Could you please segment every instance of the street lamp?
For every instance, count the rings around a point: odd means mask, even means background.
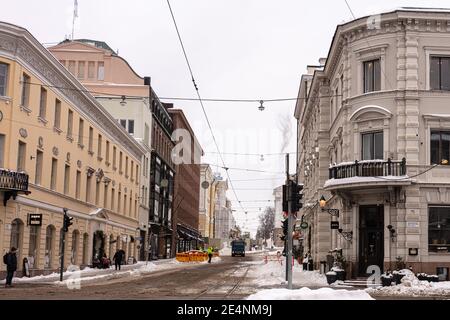
[[[326,211],[327,212],[332,216],[340,217],[339,216],[339,209],[325,209],[327,202],[323,195],[322,195],[319,201],[319,205],[322,211]]]
[[[127,104],[126,100],[126,96],[124,95],[122,95],[121,98],[120,104],[121,106],[125,106]]]
[[[353,236],[353,231],[348,232],[344,232],[343,229],[338,229],[339,234],[341,234],[344,239],[348,241],[351,241]]]

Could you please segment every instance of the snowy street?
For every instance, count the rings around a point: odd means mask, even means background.
[[[434,283],[417,282],[412,278],[406,278],[404,283],[398,286],[366,289],[340,285],[329,286],[324,275],[316,271],[303,271],[296,261],[293,268],[293,290],[286,290],[285,271],[285,257],[278,260],[272,255],[265,259],[266,253],[256,252],[241,258],[225,256],[214,258],[211,265],[206,262],[180,263],[173,259],[149,262],[140,262],[134,265],[123,266],[122,271],[90,269],[65,273],[63,283],[59,282],[59,275],[55,274],[31,278],[15,278],[13,288],[0,289],[0,299],[195,299],[239,299],[262,300],[272,299],[277,300],[355,300],[421,298],[428,299],[450,299],[450,282]]]

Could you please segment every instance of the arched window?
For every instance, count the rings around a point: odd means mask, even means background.
[[[51,268],[52,264],[53,248],[54,238],[55,232],[55,228],[53,225],[49,225],[46,229],[46,236],[45,255],[45,259],[44,268]]]
[[[78,253],[79,245],[80,233],[78,230],[74,230],[72,234],[71,256],[71,264],[76,265],[77,265],[78,261]]]
[[[20,248],[21,249],[23,237],[23,232],[24,224],[21,219],[16,219],[12,221],[11,226],[11,230],[10,247],[14,247],[19,250],[19,255],[21,252]]]
[[[89,241],[89,237],[88,233],[84,233],[83,238],[83,262],[82,260],[83,265],[87,265],[88,263],[88,251]]]

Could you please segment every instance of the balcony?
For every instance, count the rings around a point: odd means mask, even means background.
[[[7,202],[12,196],[14,200],[19,193],[29,194],[28,187],[28,182],[29,178],[28,174],[11,171],[4,169],[0,169],[0,191],[4,192],[3,203],[5,207]]]
[[[348,189],[365,187],[394,186],[411,185],[411,180],[406,174],[406,159],[404,158],[401,160],[368,160],[342,163],[335,165],[329,167],[329,180],[327,180],[324,186],[325,191],[326,190]]]

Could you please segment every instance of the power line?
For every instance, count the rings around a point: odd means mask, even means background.
[[[221,159],[223,166],[226,167],[223,157],[221,153],[217,142],[209,119],[204,106],[198,87],[196,83],[190,63],[185,50],[184,46],[173,12],[169,0],[167,2],[170,12],[177,34],[184,56],[186,62],[190,72],[191,78],[193,84],[203,112],[217,150]],[[235,189],[228,171],[226,168],[226,173],[232,189],[235,196],[236,200],[239,200]],[[242,209],[244,209],[240,201],[239,203]]]
[[[286,154],[286,152],[282,153],[227,153],[223,152],[222,155],[228,155],[247,156],[262,156],[260,155],[266,156],[270,156],[281,155],[285,156]],[[217,154],[217,152],[203,152],[206,154]],[[296,154],[296,152],[288,152],[288,154]]]

